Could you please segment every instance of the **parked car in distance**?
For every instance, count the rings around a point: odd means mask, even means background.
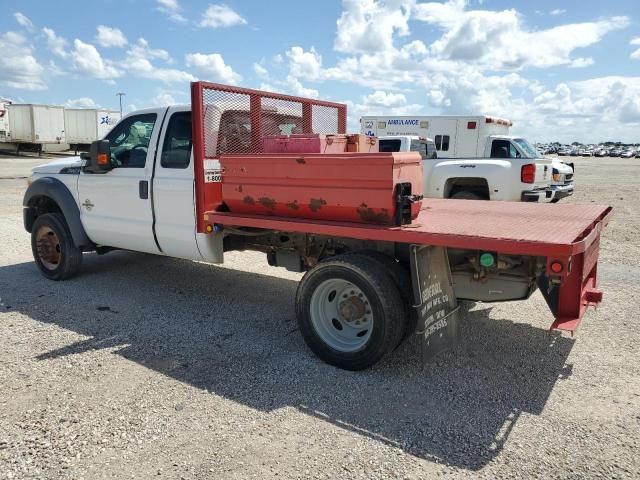
[[[621,151],[620,157],[623,158],[633,158],[636,153],[635,151],[631,150],[626,150],[622,152]]]
[[[594,154],[597,157],[604,157],[608,156],[608,151],[605,149],[599,149],[595,151]]]

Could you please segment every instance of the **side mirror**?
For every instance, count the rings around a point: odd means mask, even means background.
[[[105,173],[113,168],[110,155],[110,144],[108,140],[98,140],[91,143],[89,153],[85,153],[81,154],[81,158],[87,161],[84,167],[84,170],[91,173]]]

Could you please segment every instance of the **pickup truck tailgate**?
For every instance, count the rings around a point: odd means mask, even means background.
[[[535,161],[536,169],[535,182],[535,186],[541,188],[549,186],[552,180],[553,166],[552,161],[547,159],[540,158],[538,159],[532,159],[531,162]]]

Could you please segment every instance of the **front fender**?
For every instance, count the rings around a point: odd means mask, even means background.
[[[460,160],[448,159],[450,160],[434,161],[429,167],[425,168],[425,196],[441,198],[445,195],[445,187],[448,180],[460,178],[482,178],[487,181],[491,200],[509,200],[512,195],[511,186],[516,180],[513,176],[511,162],[502,160],[493,160],[474,159]]]
[[[64,216],[75,244],[77,247],[88,247],[93,245],[81,223],[79,208],[67,186],[59,180],[51,177],[44,177],[34,181],[28,188],[23,199],[23,209],[24,227],[29,233],[38,214],[36,203],[38,198],[45,197],[55,202]]]

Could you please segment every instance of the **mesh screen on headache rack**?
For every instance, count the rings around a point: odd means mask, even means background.
[[[203,158],[215,158],[224,153],[262,153],[262,137],[270,135],[285,135],[305,133],[346,133],[346,105],[305,98],[202,82],[197,82],[192,86],[194,118],[198,122],[197,114],[200,118],[201,145]],[[195,143],[199,142],[200,138],[194,138]]]

